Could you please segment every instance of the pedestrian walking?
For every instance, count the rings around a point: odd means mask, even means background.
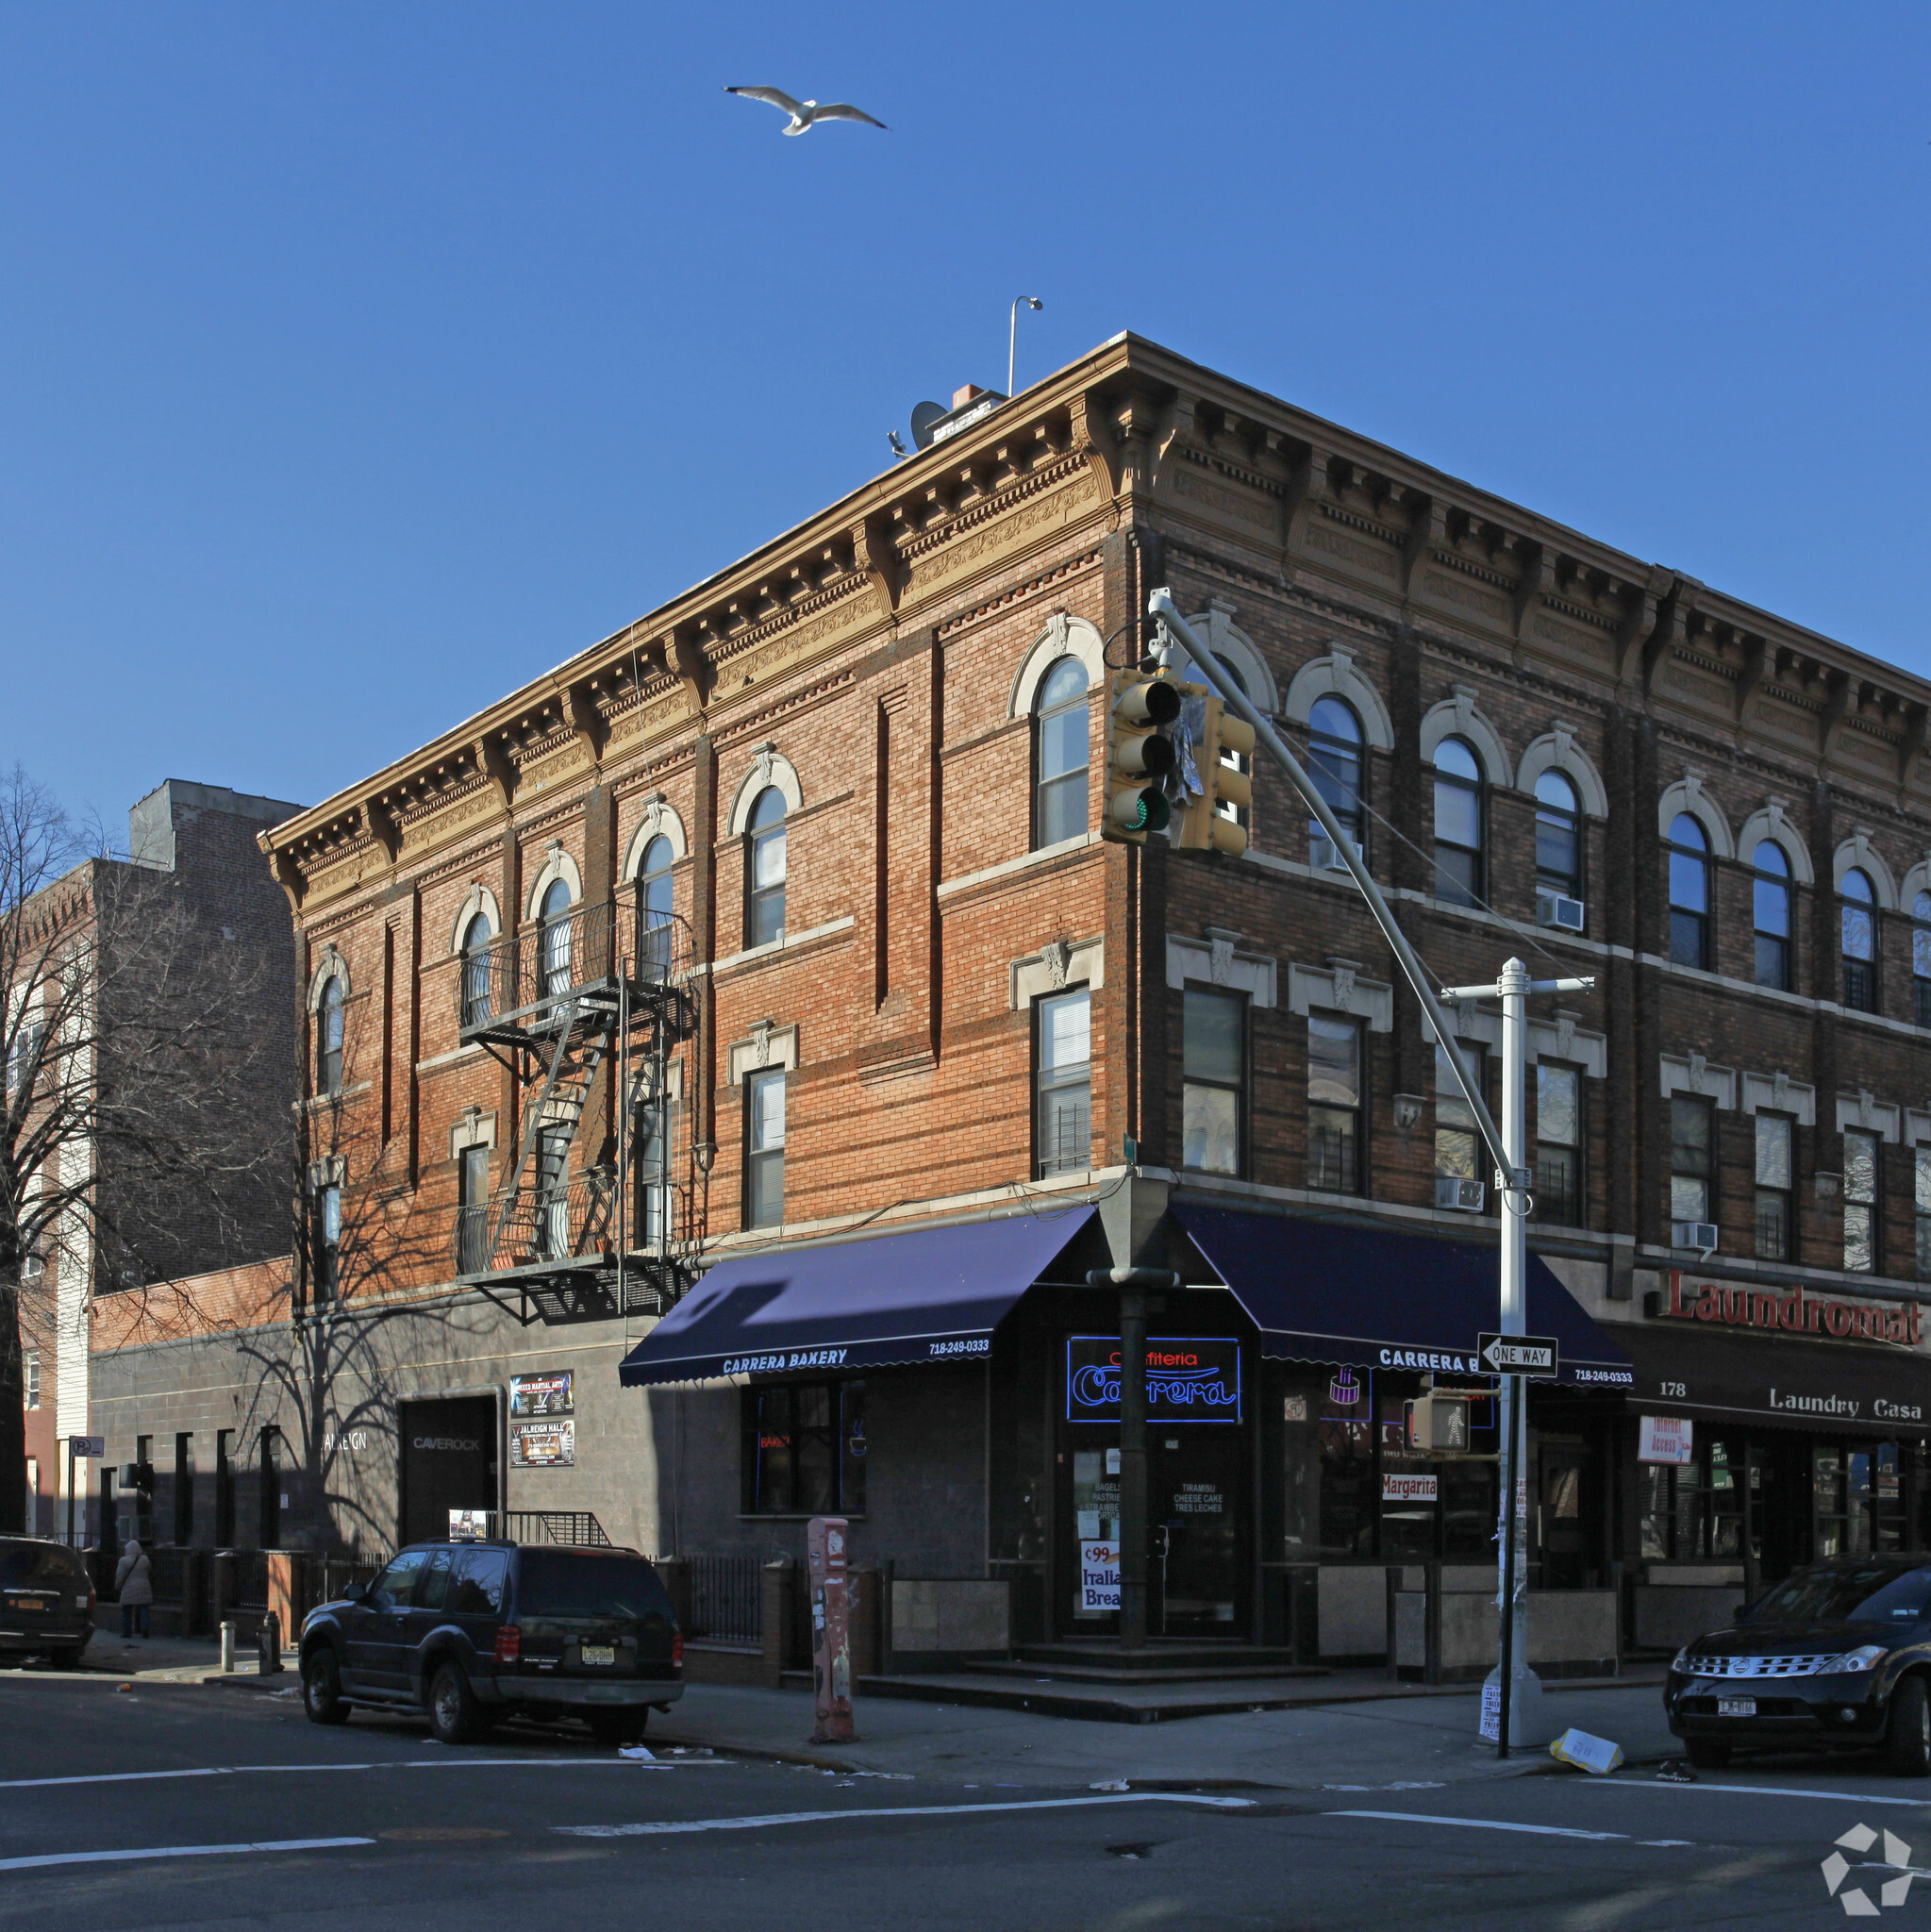
[[[139,1542],[131,1540],[125,1548],[116,1570],[115,1586],[121,1610],[122,1637],[131,1641],[138,1626],[140,1637],[144,1640],[150,1636],[150,1617],[153,1595],[151,1560]]]

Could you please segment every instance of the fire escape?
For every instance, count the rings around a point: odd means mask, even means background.
[[[511,1161],[487,1203],[464,1203],[457,1212],[454,1263],[458,1282],[476,1288],[527,1326],[609,1319],[630,1313],[662,1313],[691,1280],[693,1176],[673,1161],[672,1051],[695,1033],[699,1018],[688,924],[630,898],[601,903],[573,906],[560,915],[465,956],[458,992],[460,1041],[484,1045],[517,1079],[519,1129]],[[584,1131],[587,1118],[600,1129],[591,1147]]]

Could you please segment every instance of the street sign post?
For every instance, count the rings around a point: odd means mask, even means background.
[[[1487,1373],[1543,1379],[1555,1379],[1559,1374],[1559,1355],[1557,1339],[1484,1332],[1479,1334],[1475,1351]]]

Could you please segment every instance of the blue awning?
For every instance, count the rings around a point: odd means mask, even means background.
[[[1461,1374],[1485,1374],[1474,1353],[1478,1334],[1499,1328],[1499,1257],[1493,1243],[1468,1243],[1336,1224],[1183,1206],[1175,1211],[1185,1230],[1260,1329],[1262,1353],[1270,1357]],[[1528,1257],[1526,1332],[1557,1338],[1563,1382],[1625,1390],[1633,1384],[1628,1357],[1587,1314],[1539,1257]]]
[[[986,1359],[994,1327],[1093,1216],[1090,1206],[729,1259],[712,1268],[623,1361],[619,1378],[626,1386],[690,1381],[745,1374]]]

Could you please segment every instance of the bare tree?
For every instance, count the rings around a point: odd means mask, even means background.
[[[0,1111],[0,1533],[25,1527],[22,1330],[51,1334],[58,1319],[83,1323],[96,1294],[128,1291],[259,1254],[260,1229],[287,1220],[282,1126],[274,1121],[279,1072],[262,1065],[269,1048],[258,1028],[241,1023],[266,964],[193,916],[171,874],[114,858],[72,823],[49,791],[18,767],[0,778],[0,1058],[5,1068],[4,1111]]]

